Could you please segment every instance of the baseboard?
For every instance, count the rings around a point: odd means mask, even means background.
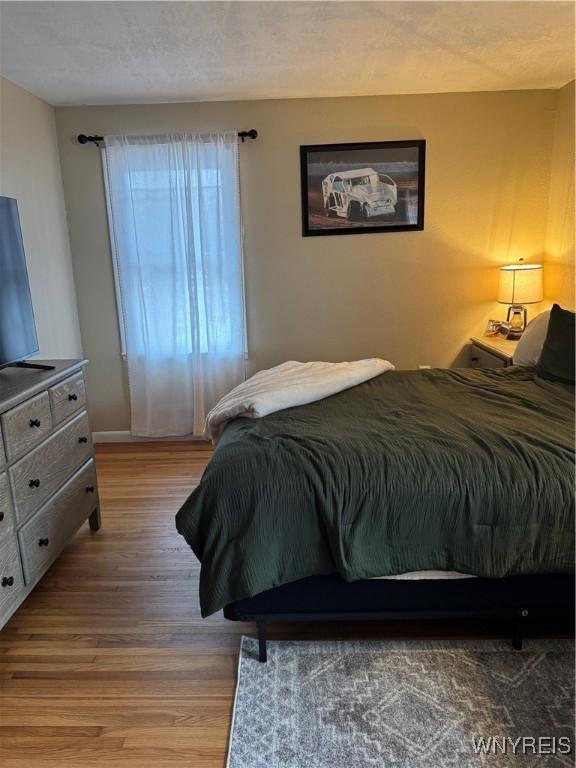
[[[125,443],[148,442],[162,442],[205,441],[205,438],[191,435],[184,436],[164,437],[139,437],[131,435],[130,430],[121,430],[117,431],[97,431],[92,433],[93,443]]]

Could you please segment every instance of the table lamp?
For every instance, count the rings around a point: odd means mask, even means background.
[[[527,311],[525,305],[542,301],[543,297],[543,282],[542,277],[543,269],[541,264],[524,264],[520,259],[517,264],[508,265],[500,268],[500,280],[498,302],[510,305],[508,309],[507,320],[510,324],[511,336],[519,337],[527,325]]]

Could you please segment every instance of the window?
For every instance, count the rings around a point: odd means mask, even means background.
[[[188,398],[202,403],[202,413],[243,378],[245,345],[243,283],[237,144],[237,133],[148,137],[106,137],[103,155],[109,218],[123,349],[128,365],[132,401],[136,390],[146,389],[143,406],[144,421],[151,422],[158,407],[151,399],[153,392],[173,401],[175,411]],[[157,380],[165,380],[165,386],[159,388]],[[195,418],[195,429],[199,428],[199,418]]]

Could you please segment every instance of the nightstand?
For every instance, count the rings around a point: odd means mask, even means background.
[[[513,365],[513,356],[519,340],[509,340],[504,338],[494,337],[473,337],[471,340],[471,362],[470,367],[475,368],[486,368],[507,367]]]

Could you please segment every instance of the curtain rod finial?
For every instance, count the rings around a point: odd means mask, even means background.
[[[97,144],[102,141],[103,141],[103,137],[94,135],[93,136],[82,134],[78,134],[77,139],[78,143],[84,145],[88,143],[92,143]]]
[[[258,133],[256,129],[251,129],[247,131],[240,131],[239,134],[238,134],[243,144],[245,140],[245,139],[249,138],[251,139],[255,139],[258,137]]]

